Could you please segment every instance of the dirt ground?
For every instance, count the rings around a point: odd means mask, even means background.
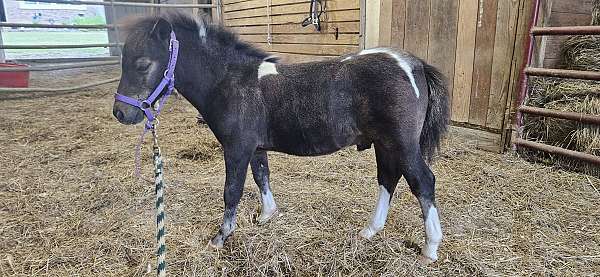
[[[437,180],[437,197],[445,238],[440,250],[440,260],[432,266],[420,266],[415,260],[424,240],[419,207],[403,180],[399,185],[385,229],[371,241],[360,239],[357,233],[367,222],[377,196],[376,170],[373,151],[344,150],[330,156],[302,158],[270,153],[272,187],[282,214],[265,226],[255,224],[260,201],[258,191],[249,177],[239,211],[238,228],[223,250],[215,251],[207,247],[208,240],[216,231],[221,218],[224,169],[220,148],[209,129],[196,126],[195,110],[182,99],[172,99],[165,110],[159,129],[166,165],[167,256],[168,270],[173,276],[440,276],[518,276],[537,275],[560,276],[594,276],[600,273],[600,179],[531,163],[511,154],[500,155],[481,151],[452,137],[445,141],[441,154],[433,167]],[[0,219],[0,276],[146,276],[149,265],[154,266],[153,186],[133,177],[134,149],[141,127],[121,126],[112,117],[112,95],[117,85],[112,84],[71,94],[57,95],[0,95]],[[32,85],[60,86],[118,76],[117,70],[105,68],[33,75]],[[150,150],[147,144],[143,151],[143,173],[148,177],[151,172]]]

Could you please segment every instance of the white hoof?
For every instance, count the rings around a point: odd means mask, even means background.
[[[419,263],[419,264],[424,265],[428,265],[432,264],[436,262],[437,261],[429,257],[427,257],[422,254],[420,255],[419,255],[417,259]]]
[[[359,233],[360,236],[365,239],[370,240],[377,234],[377,231],[372,229],[369,225],[368,227],[363,228]]]
[[[258,219],[257,218],[258,224],[259,225],[263,225],[267,223],[275,216],[278,214],[278,210],[275,206],[275,208],[269,211],[262,211]]]

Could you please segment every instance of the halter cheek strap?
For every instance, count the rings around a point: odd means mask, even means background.
[[[164,103],[173,90],[175,81],[174,75],[176,66],[179,48],[179,43],[173,31],[171,31],[169,49],[170,58],[162,79],[160,83],[146,99],[141,101],[138,99],[123,95],[117,92],[115,95],[115,100],[125,103],[138,108],[142,110],[147,120],[145,124],[145,129],[148,130],[153,128],[153,124],[160,112]],[[159,106],[155,109],[151,106],[157,99],[161,97],[161,94],[166,87],[167,89],[165,93],[160,100]]]

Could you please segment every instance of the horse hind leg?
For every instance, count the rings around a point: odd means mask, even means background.
[[[260,214],[258,218],[258,224],[261,225],[266,224],[272,217],[276,215],[278,210],[272,193],[270,188],[269,181],[269,177],[270,173],[269,168],[267,154],[265,151],[260,151],[255,153],[250,162],[253,176],[254,180],[258,187],[260,191],[261,197],[261,210]]]
[[[379,187],[379,191],[378,200],[375,209],[367,226],[362,229],[359,234],[362,237],[366,239],[370,239],[383,229],[385,225],[392,197],[401,175],[399,171],[397,160],[399,156],[389,149],[384,149],[381,145],[376,145],[375,148],[377,164],[377,176]]]
[[[410,147],[406,147],[402,154],[405,158],[401,164],[401,169],[402,173],[406,179],[411,191],[419,201],[421,207],[426,237],[426,244],[422,249],[419,259],[421,262],[427,264],[435,262],[438,258],[437,251],[442,240],[442,232],[438,212],[435,201],[435,177],[429,167],[421,156],[419,148]]]

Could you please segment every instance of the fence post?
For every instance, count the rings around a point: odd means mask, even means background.
[[[5,61],[5,54],[4,49],[0,49],[0,63],[4,63]],[[0,45],[3,45],[2,32],[2,27],[0,27]]]

